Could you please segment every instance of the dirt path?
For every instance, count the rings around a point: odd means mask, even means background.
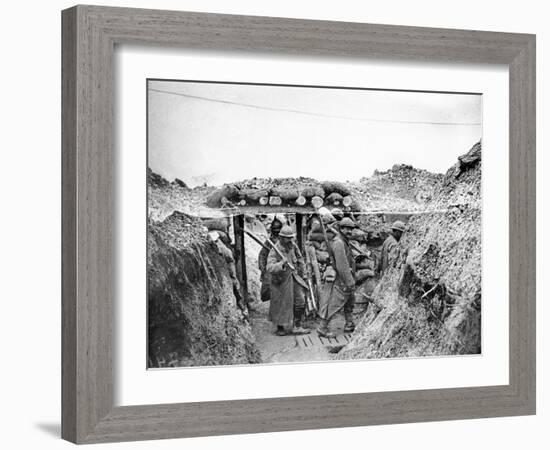
[[[324,361],[334,359],[336,353],[350,340],[350,334],[343,334],[344,320],[342,315],[338,315],[331,321],[331,330],[337,335],[336,339],[328,339],[319,337],[316,330],[319,323],[315,320],[307,320],[304,325],[312,331],[309,335],[299,336],[292,335],[278,336],[274,333],[275,327],[268,319],[269,302],[256,302],[252,305],[254,310],[250,312],[250,319],[257,346],[260,351],[263,363],[278,363]]]

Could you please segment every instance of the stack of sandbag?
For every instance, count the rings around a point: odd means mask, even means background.
[[[323,186],[313,185],[304,185],[299,188],[300,192],[301,195],[306,198],[312,198],[316,196],[321,198],[325,198],[325,193],[323,188],[321,187]]]
[[[270,192],[266,189],[251,189],[241,189],[239,192],[239,199],[247,201],[252,203],[257,202],[263,197],[268,197]]]
[[[278,187],[271,188],[271,196],[280,197],[284,201],[288,203],[294,201],[299,197],[300,193],[296,187],[291,187],[282,186]]]
[[[327,201],[325,203],[335,206],[341,206],[343,203],[343,196],[337,192],[333,192],[327,196],[325,200]]]
[[[338,193],[343,197],[351,195],[351,191],[342,183],[333,181],[322,181],[321,185],[327,196],[333,193]]]
[[[298,206],[302,207],[312,205],[319,199],[319,204],[323,204],[340,207],[352,205],[351,209],[354,211],[358,210],[357,205],[353,201],[350,190],[342,183],[336,182],[325,182],[321,184],[312,179],[299,178],[295,179],[286,179],[269,179],[265,180],[253,179],[252,181],[225,185],[211,193],[206,202],[208,207],[217,208],[237,206]]]
[[[207,206],[214,208],[218,208],[224,206],[230,202],[237,202],[239,195],[239,190],[236,186],[232,185],[225,185],[211,193],[208,197],[206,201]]]

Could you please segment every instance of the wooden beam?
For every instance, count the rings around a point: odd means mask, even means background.
[[[301,251],[304,252],[304,248],[303,243],[304,243],[303,234],[303,214],[301,213],[296,213],[295,215],[296,221],[295,221],[297,240],[297,244]]]
[[[244,214],[233,215],[233,223],[235,242],[235,261],[237,276],[241,285],[241,288],[244,302],[248,303],[249,298],[247,284],[246,259],[244,233]]]

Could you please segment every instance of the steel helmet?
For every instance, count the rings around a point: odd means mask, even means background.
[[[279,234],[280,237],[292,238],[295,236],[293,231],[291,227],[287,225],[284,225]]]
[[[323,208],[319,208],[318,212],[319,216],[325,225],[326,224],[330,224],[336,221],[336,220],[329,210],[325,207],[321,207]]]
[[[338,220],[341,220],[344,216],[344,214],[342,210],[338,208],[334,208],[331,210],[331,214]]]
[[[271,223],[270,228],[271,229],[282,229],[283,225],[283,223],[279,218],[275,217]]]
[[[399,220],[397,220],[392,224],[391,229],[396,230],[403,232],[404,232],[405,228],[405,224],[401,221]]]
[[[321,225],[318,219],[314,219],[311,224],[311,232],[318,232],[322,231]]]
[[[344,217],[340,222],[340,228],[345,227],[352,228],[356,228],[356,225],[352,219],[348,217]]]

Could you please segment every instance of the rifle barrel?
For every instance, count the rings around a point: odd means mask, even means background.
[[[244,229],[242,230],[248,235],[256,242],[260,245],[267,250],[270,250],[270,248],[263,243],[258,236],[248,230]],[[268,240],[269,242],[269,239]]]
[[[289,267],[292,271],[296,271],[296,269],[285,257],[276,246],[269,238],[266,238],[267,241],[271,248],[268,247],[263,243],[261,241],[256,235],[248,230],[244,229],[243,230],[244,232],[263,247],[267,249],[267,250],[271,250],[272,247],[278,255],[283,259],[286,260],[287,263]]]

